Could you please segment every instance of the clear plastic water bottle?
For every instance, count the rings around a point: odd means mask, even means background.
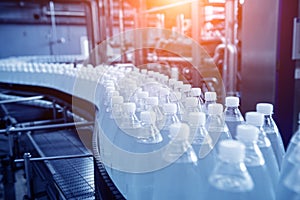
[[[289,155],[285,157],[285,158],[282,163],[282,166],[279,179],[279,186],[281,181],[282,182],[291,171],[294,167],[300,165],[300,143],[297,144],[297,145]]]
[[[147,97],[145,100],[145,110],[148,111],[149,111],[155,115],[156,119],[156,126],[158,127],[162,127],[163,122],[164,118],[163,112],[161,110],[158,105],[158,97]]]
[[[119,126],[123,131],[131,136],[135,137],[138,130],[137,129],[141,128],[141,124],[135,113],[136,109],[136,107],[135,103],[127,102],[123,104],[123,111],[122,118],[123,119],[119,120]]]
[[[281,167],[281,165],[285,152],[285,150],[281,135],[277,126],[275,122],[272,117],[273,111],[273,105],[269,103],[258,103],[256,106],[257,113],[258,112],[264,114],[264,121],[263,128],[266,133],[266,134],[270,141],[274,152],[276,157],[277,162],[280,170]]]
[[[140,114],[140,118],[142,126],[141,129],[137,135],[138,141],[138,142],[143,143],[149,144],[154,143],[158,143],[162,141],[163,139],[158,128],[156,126],[155,121],[156,123],[156,118],[155,114],[154,114],[149,111],[142,111]]]
[[[171,103],[175,103],[177,106],[177,113],[176,113],[179,120],[182,121],[185,113],[186,111],[184,106],[182,102],[182,94],[179,92],[172,92],[170,95],[170,99]]]
[[[206,181],[208,179],[208,175],[212,172],[212,167],[215,163],[216,155],[216,151],[213,151],[213,148],[212,141],[205,127],[206,117],[205,113],[203,112],[192,112],[190,113],[189,114],[189,118],[188,122],[190,129],[191,144],[197,154],[198,158],[198,165],[201,175],[205,177],[204,178]]]
[[[173,103],[166,103],[168,104],[164,104],[163,109],[164,119],[163,121],[164,123],[162,127],[163,128],[157,127],[161,129],[163,135],[164,133],[166,134],[162,136],[164,136],[169,134],[170,125],[180,122],[176,114],[177,112],[177,105]]]
[[[198,100],[198,104],[199,110],[203,111],[204,101],[202,97],[202,93],[201,88],[191,88],[191,95],[192,97],[196,97]]]
[[[209,135],[208,132],[205,127],[206,119],[205,113],[201,112],[190,112],[188,116],[188,120],[187,121],[190,127],[191,134],[190,134],[193,139],[192,140],[192,144],[199,145],[203,143]]]
[[[208,107],[208,116],[206,122],[206,128],[212,140],[213,146],[215,146],[219,141],[227,139],[232,139],[227,126],[224,119],[223,112],[223,105],[218,103],[213,103],[215,104],[210,104]]]
[[[253,191],[254,187],[253,181],[246,167],[244,162],[245,154],[245,146],[241,142],[234,140],[224,140],[219,143],[218,150],[218,161],[214,167],[212,172],[209,177],[208,184],[207,186],[204,185],[200,187],[208,187],[203,194],[203,199],[200,195],[198,199],[213,200],[219,200],[223,199],[226,200],[251,200],[250,195]]]
[[[244,119],[238,107],[239,105],[239,99],[238,97],[230,96],[225,98],[225,108],[224,113],[225,121],[232,136],[234,139],[236,136],[236,127],[244,122]]]
[[[289,157],[290,153],[293,152],[294,148],[300,143],[300,112],[298,115],[298,127],[296,131],[293,135],[292,138],[291,138],[286,151],[285,157],[284,160],[287,157]]]
[[[275,193],[271,178],[265,163],[262,153],[257,144],[257,142],[259,131],[257,127],[250,125],[241,125],[237,126],[237,139],[245,145],[245,157],[244,161],[247,168],[253,180],[254,184],[254,189],[251,195],[252,199],[271,199],[269,200],[275,199]]]
[[[203,185],[203,178],[201,178],[197,164],[197,156],[189,142],[189,128],[187,124],[182,123],[178,123],[170,126],[170,133],[177,136],[170,143],[162,154],[162,160],[169,165],[161,169],[155,174],[155,181],[153,193],[153,199],[170,200],[196,199],[200,198],[199,188]]]
[[[280,200],[291,199],[296,200],[300,199],[300,165],[296,165],[288,174],[286,177],[279,182],[278,187],[276,194],[276,200]],[[298,160],[300,160],[300,154],[298,154]]]
[[[207,115],[208,113],[208,106],[211,104],[215,104],[217,99],[217,95],[216,92],[205,92],[205,104],[204,102],[203,113],[204,111]]]
[[[181,100],[184,104],[185,106],[185,102],[187,97],[190,97],[191,85],[189,84],[183,84],[181,88]]]
[[[145,111],[146,98],[149,96],[149,93],[145,91],[141,91],[137,92],[137,100],[136,104],[137,108],[136,107],[136,112],[139,113],[143,111]]]
[[[194,112],[200,112],[198,105],[198,99],[195,97],[187,97],[185,101],[185,112],[183,116],[183,120],[181,121],[187,122],[188,120],[189,113]]]
[[[267,137],[262,127],[264,122],[264,115],[260,113],[256,112],[246,112],[245,116],[246,122],[246,124],[249,124],[255,126],[259,129],[257,144],[259,147],[264,157],[269,174],[270,172],[270,176],[272,179],[273,186],[275,189],[279,179],[279,167],[277,163],[276,158],[271,145],[270,141]]]

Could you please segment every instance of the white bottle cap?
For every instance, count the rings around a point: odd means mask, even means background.
[[[109,87],[106,87],[106,92],[109,93],[109,91],[115,91],[115,87],[111,86],[107,86]]]
[[[245,154],[245,145],[242,143],[238,141],[228,139],[230,140],[224,140],[219,143],[219,149],[218,154],[220,159],[227,162],[232,162],[234,163],[241,162],[244,160]]]
[[[191,90],[191,85],[189,84],[183,84],[181,87],[182,92],[187,92]]]
[[[155,122],[156,121],[156,117],[154,113],[152,113],[149,111],[143,111],[140,113],[140,117],[141,121],[147,124],[151,124]]]
[[[110,91],[109,94],[110,97],[117,96],[119,96],[120,95],[118,91]]]
[[[189,112],[188,120],[189,124],[196,124],[200,126],[204,126],[206,122],[206,114],[203,112],[191,112],[190,114]]]
[[[167,103],[163,105],[163,111],[166,113],[171,113],[175,114],[177,111],[177,105],[174,103]]]
[[[238,107],[239,105],[239,98],[234,96],[229,96],[225,98],[225,106],[228,107]]]
[[[271,115],[273,112],[273,105],[269,103],[258,103],[256,106],[256,111],[265,115]]]
[[[248,124],[256,126],[262,126],[264,123],[264,115],[260,113],[256,112],[246,112],[245,117],[247,125]]]
[[[149,93],[145,91],[140,91],[137,93],[137,97],[141,99],[149,97]]]
[[[192,96],[197,97],[201,95],[201,88],[191,88],[191,94]]]
[[[174,89],[181,88],[183,86],[183,82],[181,81],[176,81],[174,84]]]
[[[216,92],[205,92],[205,101],[216,101],[217,97]]]
[[[124,102],[124,100],[123,96],[112,96],[111,99],[111,103],[114,104],[120,104]]]
[[[259,129],[256,127],[252,125],[244,124],[237,126],[237,136],[236,136],[239,141],[246,142],[250,142],[257,141],[258,139]]]
[[[208,107],[208,114],[214,114],[219,115],[223,113],[223,105],[218,103],[213,103],[215,104],[209,104]]]
[[[123,106],[123,110],[128,113],[130,113],[128,112],[132,113],[136,111],[136,104],[131,102],[126,102],[128,103],[124,103]]]
[[[158,97],[147,97],[146,99],[146,103],[149,105],[158,105]]]
[[[172,78],[170,78],[168,82],[169,87],[170,86],[173,86],[177,80]]]
[[[198,99],[195,97],[188,97],[185,99],[185,103],[186,107],[196,107],[198,103]]]
[[[185,141],[189,139],[190,131],[190,129],[188,125],[184,123],[175,123],[171,125],[170,126],[170,130],[169,128],[170,134],[171,135],[172,135],[174,139],[178,141],[178,140],[180,141],[184,140]]]
[[[166,75],[162,75],[161,78],[161,79],[165,84],[168,80],[170,78]]]
[[[163,88],[163,87],[159,89],[159,94],[163,96],[165,95],[169,95],[170,94],[170,90],[167,88]]]
[[[141,74],[147,74],[147,69],[141,69]]]

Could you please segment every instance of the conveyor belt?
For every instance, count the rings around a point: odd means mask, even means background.
[[[76,158],[60,160],[53,160],[49,161],[50,164],[55,172],[53,175],[54,180],[64,195],[66,199],[95,199],[94,190],[95,192],[94,177],[94,169],[93,158],[89,157],[87,158]],[[88,154],[88,151],[81,142],[79,138],[74,134],[74,130],[59,130],[61,131],[38,133],[32,135],[35,141],[39,146],[41,150],[45,156],[56,156],[67,155],[84,154]]]

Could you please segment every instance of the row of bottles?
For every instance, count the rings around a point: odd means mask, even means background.
[[[36,84],[45,84],[42,86],[55,87],[70,92],[77,92],[74,84],[93,83],[96,87],[93,100],[99,111],[97,118],[99,126],[104,134],[100,141],[100,152],[107,171],[118,188],[127,199],[256,199],[295,199],[300,198],[299,184],[300,180],[300,128],[292,138],[286,153],[284,148],[280,133],[272,117],[273,105],[268,103],[257,103],[256,111],[246,112],[244,118],[239,109],[239,97],[226,97],[224,106],[217,102],[217,94],[213,92],[202,93],[200,88],[193,88],[189,85],[156,72],[138,69],[128,65],[113,66],[103,65],[94,67],[90,65],[86,67],[79,65],[75,68],[70,64],[65,64],[9,62],[0,64],[1,76],[5,81],[10,75],[12,82],[24,84],[35,79]],[[104,141],[108,141],[115,148],[109,147]],[[79,95],[85,95],[84,91]]]
[[[115,139],[119,137],[123,139],[111,141],[122,148],[134,153],[149,153],[163,149],[158,160],[148,160],[153,164],[162,162],[166,165],[149,172],[130,172],[111,166],[111,174],[119,189],[127,199],[205,199],[211,198],[216,199],[228,195],[228,199],[241,199],[235,190],[240,190],[241,194],[246,199],[275,199],[275,191],[278,182],[280,162],[284,154],[276,154],[272,143],[268,136],[275,136],[275,145],[282,144],[282,140],[270,113],[264,112],[265,106],[269,108],[271,104],[257,104],[257,112],[247,112],[244,119],[238,108],[240,100],[236,97],[225,97],[225,110],[223,105],[216,102],[217,96],[215,92],[207,92],[202,96],[200,87],[193,89],[187,84],[170,79],[164,81],[167,86],[155,83],[161,80],[153,73],[143,71],[142,76],[146,84],[140,85],[131,79],[115,81],[115,77],[103,82],[104,99],[111,98],[110,110],[114,113],[116,109],[120,118],[112,117],[116,122],[119,132],[115,134]],[[241,181],[246,181],[241,184],[225,176],[228,172],[232,172],[229,165],[236,162],[235,170],[240,169],[245,176]],[[270,131],[271,127],[267,126],[267,116],[272,123],[274,133]],[[141,78],[138,71],[133,71],[129,74],[134,74],[133,79],[137,77]],[[111,96],[111,90],[119,92],[119,96]],[[241,189],[233,188],[232,192],[227,187],[246,187]],[[238,143],[238,150],[230,149]],[[122,90],[116,90],[122,81]],[[233,152],[240,152],[236,159]],[[150,84],[146,79],[150,75]],[[223,178],[219,173],[225,173]],[[120,99],[117,104],[115,99]],[[233,185],[229,186],[231,180]]]

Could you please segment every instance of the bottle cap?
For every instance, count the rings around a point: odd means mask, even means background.
[[[206,114],[203,112],[191,112],[190,114],[189,112],[188,120],[189,124],[196,124],[200,126],[204,126],[206,122]]]
[[[149,93],[145,91],[140,91],[137,93],[137,97],[140,99],[146,98],[149,97]]]
[[[214,104],[209,104],[208,107],[208,114],[217,114],[215,115],[223,114],[223,105],[218,103],[212,103]]]
[[[237,126],[237,136],[236,136],[239,141],[246,142],[250,142],[257,141],[258,139],[259,129],[256,127],[252,125],[242,124]]]
[[[201,94],[201,88],[191,88],[191,95],[195,97],[199,97]]]
[[[165,113],[171,113],[175,114],[177,111],[177,105],[173,103],[166,103],[165,105],[164,103],[163,110]]]
[[[168,82],[169,86],[173,86],[177,80],[172,78],[171,79],[170,78]]]
[[[185,103],[186,107],[196,107],[198,103],[198,99],[195,97],[188,97],[185,99]]]
[[[114,104],[120,104],[124,102],[124,100],[123,96],[112,96],[111,99],[111,103]]]
[[[110,91],[109,94],[110,97],[115,96],[119,96],[120,95],[118,91]]]
[[[184,140],[188,140],[189,138],[190,133],[190,129],[188,125],[184,123],[175,123],[171,125],[170,126],[170,136],[171,134],[176,141],[180,140],[180,141]]]
[[[216,92],[205,92],[205,101],[216,101],[217,97]]]
[[[141,74],[147,74],[147,69],[141,69]]]
[[[254,112],[246,112],[245,117],[247,125],[248,124],[256,126],[262,126],[264,123],[264,115],[262,113]]]
[[[110,86],[106,87],[106,92],[109,93],[109,91],[115,91],[115,87],[113,86]]]
[[[125,112],[129,112],[132,113],[136,111],[136,104],[131,102],[128,102],[123,104],[123,109]]]
[[[225,106],[228,107],[238,107],[239,105],[239,98],[234,96],[229,96],[225,98]]]
[[[140,114],[140,118],[142,122],[149,124],[153,123],[157,120],[156,119],[155,113],[151,113],[150,111],[142,111]]]
[[[256,106],[256,111],[265,115],[271,115],[273,112],[273,105],[269,103],[258,103]]]
[[[147,97],[146,99],[146,103],[149,105],[158,105],[158,97]]]
[[[181,87],[182,92],[187,92],[191,90],[191,85],[189,84],[183,84]]]
[[[245,145],[242,143],[238,141],[228,139],[230,140],[224,140],[219,143],[219,149],[218,154],[220,159],[227,162],[232,162],[234,163],[241,162],[244,160],[245,154]]]
[[[183,86],[183,82],[181,81],[176,81],[174,84],[174,89],[181,88]]]

